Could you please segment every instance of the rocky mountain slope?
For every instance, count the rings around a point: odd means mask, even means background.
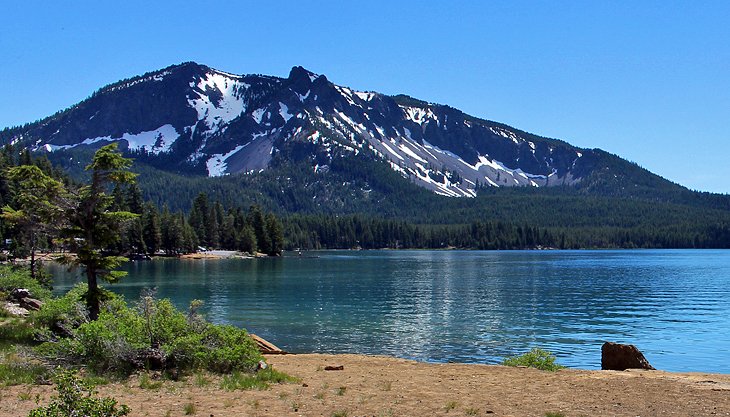
[[[317,75],[300,67],[294,67],[287,78],[258,75],[235,75],[190,62],[119,82],[100,89],[81,103],[38,122],[0,132],[0,144],[11,144],[53,154],[54,159],[71,159],[81,151],[88,151],[110,142],[117,142],[138,160],[159,169],[178,173],[217,176],[265,170],[277,159],[307,163],[314,172],[328,172],[334,158],[358,156],[383,161],[405,178],[440,195],[474,197],[480,187],[584,185],[597,175],[618,181],[622,187],[636,186],[636,176],[626,177],[626,173],[638,169],[632,164],[599,150],[579,149],[562,141],[536,136],[502,124],[476,118],[448,106],[429,103],[406,96],[389,96],[373,92],[362,92],[334,84],[323,75]],[[664,181],[643,169],[638,177]]]

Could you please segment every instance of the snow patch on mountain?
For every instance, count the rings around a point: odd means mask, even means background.
[[[229,122],[238,117],[246,110],[243,98],[243,92],[251,86],[245,83],[240,80],[229,75],[217,72],[210,72],[196,84],[192,81],[190,86],[194,88],[193,92],[197,97],[188,99],[188,104],[198,112],[198,120],[202,120],[209,128]]]
[[[361,100],[369,102],[370,101],[376,96],[376,93],[370,92],[355,92],[354,94],[358,96]]]
[[[143,150],[150,153],[157,154],[168,152],[173,143],[178,139],[180,135],[172,125],[166,124],[152,131],[142,132],[135,134],[126,133],[119,137],[114,138],[110,136],[88,138],[78,143],[70,145],[56,145],[48,144],[44,146],[45,150],[50,152],[69,149],[79,146],[86,145],[91,145],[103,141],[111,142],[126,141],[129,150]]]
[[[293,116],[293,115],[289,113],[288,108],[288,106],[281,102],[279,102],[279,104],[280,108],[279,113],[285,121],[285,123],[289,121]]]
[[[430,108],[412,107],[405,106],[401,106],[407,120],[410,120],[420,125],[431,120],[439,121],[437,117]]]
[[[214,154],[208,159],[206,163],[208,174],[211,177],[216,177],[226,175],[228,174],[226,173],[227,165],[226,160],[249,144],[246,144],[237,146],[232,150],[224,154]]]

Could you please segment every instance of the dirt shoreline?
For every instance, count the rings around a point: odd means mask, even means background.
[[[564,370],[553,372],[489,365],[455,364],[429,364],[382,356],[298,354],[270,356],[266,359],[274,368],[299,378],[300,382],[276,385],[265,391],[225,391],[219,387],[220,377],[212,377],[209,385],[200,387],[192,376],[181,382],[165,381],[160,389],[140,389],[139,379],[134,377],[128,381],[99,387],[100,394],[112,396],[131,407],[133,416],[183,416],[187,405],[194,404],[196,416],[448,416],[545,416],[547,412],[561,413],[567,417],[588,416],[730,416],[730,374],[672,373],[657,371],[604,371]],[[35,398],[45,405],[53,391],[51,386],[16,386],[0,388],[0,416],[26,416],[36,405]],[[327,371],[327,366],[342,366],[343,370]]]

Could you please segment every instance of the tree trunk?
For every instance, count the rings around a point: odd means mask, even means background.
[[[31,231],[30,238],[30,274],[32,279],[35,280],[36,278],[35,251],[36,249],[35,242],[35,233]]]
[[[94,321],[98,319],[100,311],[99,289],[98,286],[96,272],[91,269],[87,267],[86,273],[87,277],[88,292],[87,293],[87,306],[89,310],[89,316],[90,320]]]

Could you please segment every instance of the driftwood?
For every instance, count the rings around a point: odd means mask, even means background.
[[[259,350],[262,354],[287,354],[287,353],[273,344],[258,336],[254,334],[249,334],[256,343]]]

